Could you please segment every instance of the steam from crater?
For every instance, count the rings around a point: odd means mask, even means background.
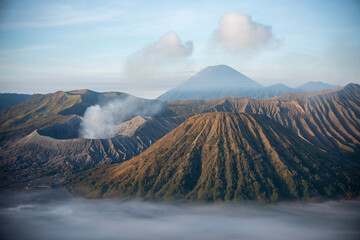
[[[80,125],[80,130],[79,134],[81,138],[96,139],[105,139],[117,136],[116,127],[117,126],[133,117],[140,115],[141,116],[151,116],[155,115],[160,112],[163,106],[161,102],[147,100],[141,99],[131,96],[124,99],[116,99],[101,105],[100,104],[88,107],[85,112],[84,117]]]

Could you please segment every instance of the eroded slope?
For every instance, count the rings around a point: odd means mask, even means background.
[[[338,159],[334,157],[290,132],[279,124],[265,116],[234,113],[203,113],[192,117],[157,142],[143,153],[124,163],[100,167],[84,172],[69,179],[68,183],[72,186],[75,192],[93,197],[139,197],[151,199],[179,199],[202,200],[246,200],[275,201],[287,199],[306,199],[317,196],[326,197],[349,197],[359,195],[358,168],[345,159]]]

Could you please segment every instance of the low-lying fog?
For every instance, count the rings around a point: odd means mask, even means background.
[[[266,205],[252,204],[188,204],[180,203],[176,204],[118,200],[90,200],[71,197],[61,192],[45,191],[27,192],[8,195],[1,194],[0,219],[0,238],[12,240],[23,239],[52,240],[63,239],[82,239],[86,240],[97,239],[105,240],[116,239],[207,239],[265,239],[269,240],[292,239],[360,239],[360,202],[350,201],[315,203],[286,203]]]

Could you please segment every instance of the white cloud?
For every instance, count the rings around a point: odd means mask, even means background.
[[[180,58],[190,56],[193,50],[193,46],[192,42],[187,42],[183,44],[179,38],[175,33],[171,32],[169,32],[152,45],[149,46],[143,49],[143,53],[150,56],[155,56],[173,58]]]
[[[223,47],[228,51],[237,53],[257,49],[267,45],[272,41],[273,37],[270,26],[264,25],[253,21],[250,16],[235,12],[230,13],[225,13],[220,20],[218,28],[216,29],[213,37],[213,41]]]
[[[154,43],[147,46],[130,55],[127,60],[125,68],[125,72],[128,79],[140,82],[145,80],[158,79],[162,79],[170,76],[182,69],[184,64],[183,60],[191,56],[193,49],[193,43],[190,41],[183,43],[175,33],[169,32]]]

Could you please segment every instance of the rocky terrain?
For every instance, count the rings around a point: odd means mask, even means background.
[[[165,101],[141,99],[124,93],[112,92],[101,93],[85,90],[32,95],[29,99],[2,110],[0,118],[0,189],[48,187],[58,186],[66,182],[68,188],[78,193],[93,197],[139,197],[151,199],[224,200],[243,200],[276,201],[290,199],[331,198],[355,198],[359,196],[360,144],[360,85],[352,84],[338,88],[320,83],[313,83],[319,88],[329,88],[325,90],[310,92],[292,92],[266,99],[256,99],[241,97],[230,97],[211,99],[192,99]],[[223,83],[228,87],[239,81],[236,86],[240,89],[245,83],[249,83],[248,92],[254,91],[263,96],[269,96],[269,88],[276,95],[290,90],[284,85],[278,84],[259,91],[257,83],[225,65],[208,68],[191,78],[199,87],[208,80],[209,89],[205,91],[208,97],[215,96],[210,88],[220,86],[223,82],[222,75],[231,76]],[[88,133],[94,130],[111,129],[110,134],[82,134],[86,127]],[[312,83],[305,86],[311,88]],[[230,88],[224,93],[229,94]]]
[[[163,199],[172,200],[180,199],[213,201],[218,200],[244,200],[275,201],[293,199],[307,199],[315,197],[344,197],[359,196],[359,168],[346,159],[339,159],[295,135],[279,124],[264,115],[232,113],[202,113],[192,117],[157,142],[141,154],[128,161],[120,164],[97,167],[69,178],[67,183],[71,185],[74,192],[91,197],[139,197],[149,199]]]
[[[213,112],[239,112],[259,114],[265,115],[284,126],[295,134],[307,140],[313,144],[329,151],[337,151],[342,150],[359,154],[360,150],[360,86],[356,84],[350,84],[345,87],[337,89],[310,93],[293,93],[269,99],[260,100],[246,99],[227,99],[209,110]]]
[[[88,90],[79,90],[66,92],[61,91],[48,94],[33,94],[30,99],[21,103],[5,109],[0,112],[0,144],[6,141],[9,141],[23,137],[37,129],[45,128],[52,125],[66,122],[74,116],[83,116],[87,108],[97,104],[101,105],[116,99],[121,100],[129,98],[135,99],[138,102],[145,107],[153,104],[158,101],[137,98],[128,94],[116,92],[110,92],[100,93]],[[130,118],[135,116],[129,116]]]
[[[65,123],[51,126],[47,128],[39,130],[35,130],[30,134],[14,142],[10,142],[1,148],[0,157],[1,165],[1,183],[0,187],[10,187],[17,185],[30,187],[40,185],[38,184],[49,186],[58,183],[60,179],[71,174],[91,168],[98,165],[116,163],[128,160],[142,152],[163,136],[183,122],[185,118],[160,118],[162,119],[137,117],[125,122],[119,126],[120,130],[118,136],[108,139],[90,139],[78,138],[77,132],[79,128],[76,128],[79,118],[74,117]]]

